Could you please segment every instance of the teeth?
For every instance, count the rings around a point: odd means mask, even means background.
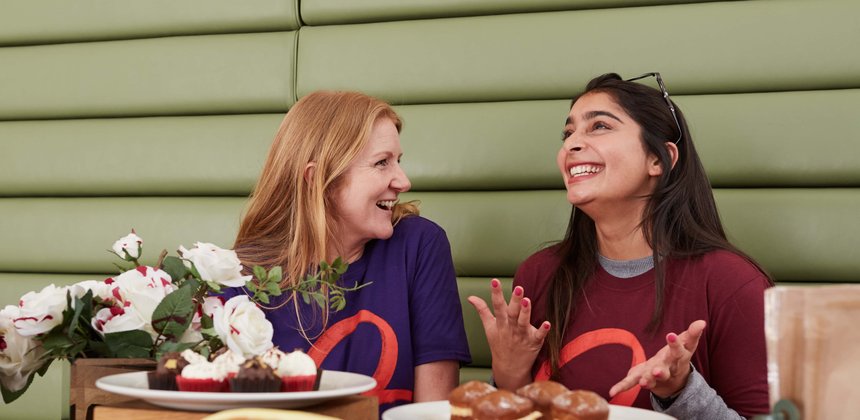
[[[578,165],[570,168],[569,172],[572,177],[581,176],[600,172],[603,168],[599,166],[589,165]]]
[[[391,209],[397,202],[397,200],[387,200],[383,201],[380,201],[376,203],[377,206],[382,208]]]

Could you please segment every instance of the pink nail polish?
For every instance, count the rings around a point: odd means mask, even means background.
[[[500,285],[500,284],[499,280],[495,279],[494,278],[491,282],[491,286],[494,288],[498,288]]]
[[[529,305],[529,300],[527,299],[523,299],[521,302],[521,304],[522,306],[527,308]]]
[[[517,296],[521,296],[523,294],[523,290],[518,285],[514,290],[514,294]]]
[[[543,326],[544,329],[549,330],[550,328],[550,324],[548,323],[544,323]]]

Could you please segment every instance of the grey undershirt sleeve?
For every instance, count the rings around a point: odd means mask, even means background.
[[[687,384],[669,408],[664,411],[651,393],[651,404],[654,411],[661,412],[675,417],[679,420],[694,419],[725,420],[746,419],[735,411],[729,408],[715,390],[709,386],[702,376],[693,368]]]

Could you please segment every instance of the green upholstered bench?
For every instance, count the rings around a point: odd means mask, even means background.
[[[461,295],[487,295],[488,279],[498,276],[508,283],[519,261],[562,235],[570,210],[553,160],[569,99],[593,76],[610,70],[628,75],[660,70],[671,93],[686,113],[731,238],[768,268],[780,283],[860,282],[860,216],[860,165],[856,164],[860,142],[860,55],[853,54],[860,31],[855,22],[860,3],[848,1],[752,1],[742,2],[537,0],[531,1],[489,0],[302,0],[271,0],[238,4],[229,0],[153,1],[119,5],[109,0],[75,4],[59,0],[8,0],[0,9],[0,269],[0,304],[13,304],[25,291],[102,276],[114,270],[104,249],[133,226],[146,240],[147,256],[199,240],[230,246],[240,213],[281,116],[297,98],[317,89],[358,89],[393,102],[406,123],[403,133],[404,165],[414,185],[407,198],[421,200],[423,213],[446,229],[452,244]],[[0,406],[0,418],[55,418],[68,415],[68,368],[58,363],[17,402]],[[463,308],[474,363],[462,370],[462,379],[489,378],[490,357],[481,326],[471,306]]]

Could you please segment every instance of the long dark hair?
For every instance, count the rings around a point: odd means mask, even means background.
[[[640,83],[625,81],[617,74],[609,73],[592,79],[583,92],[572,100],[571,107],[583,95],[600,92],[608,95],[641,127],[642,141],[647,152],[659,158],[663,170],[645,207],[641,224],[644,236],[653,251],[656,282],[654,310],[646,330],[655,333],[662,321],[665,287],[665,259],[695,257],[717,249],[727,250],[741,256],[757,267],[772,281],[767,273],[748,256],[729,243],[720,220],[710,184],[692,141],[683,113],[676,105],[677,125],[661,92]],[[597,267],[598,243],[594,221],[582,211],[573,206],[565,238],[554,247],[561,262],[551,279],[547,305],[547,319],[553,325],[547,340],[552,376],[556,376],[559,364],[559,356],[571,313],[576,311],[575,302]],[[665,143],[679,138],[678,145],[678,159],[674,167]],[[683,132],[678,134],[678,124]]]

